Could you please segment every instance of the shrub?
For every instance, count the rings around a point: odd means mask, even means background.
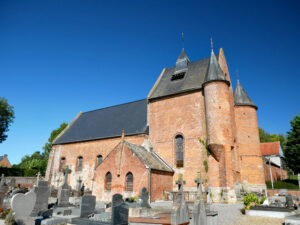
[[[243,208],[239,210],[241,211],[240,212],[244,215],[246,214],[246,210],[247,209]]]
[[[258,202],[259,204],[259,200],[256,194],[252,193],[244,197],[243,202],[246,207],[250,205],[251,202],[252,204],[252,202],[257,204]]]

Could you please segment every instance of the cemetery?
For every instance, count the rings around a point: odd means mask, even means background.
[[[2,174],[0,185],[0,202],[2,209],[0,224],[45,225],[65,225],[69,224],[88,225],[123,225],[127,224],[138,225],[170,224],[175,225],[217,225],[222,223],[224,215],[220,215],[210,197],[210,194],[204,188],[204,182],[199,171],[194,181],[197,188],[196,198],[193,202],[185,200],[184,193],[184,189],[185,181],[180,173],[175,184],[179,187],[175,201],[163,201],[150,203],[148,190],[144,186],[136,201],[129,201],[120,194],[114,194],[110,202],[97,202],[95,197],[89,191],[82,193],[81,179],[78,179],[77,190],[72,190],[67,181],[71,171],[67,166],[63,169],[64,179],[63,184],[59,187],[56,197],[53,196],[48,182],[43,180],[39,173],[37,176],[36,183],[32,189],[16,187],[13,179],[8,183]],[[246,193],[242,190],[237,190],[239,185],[236,185],[236,191],[243,202],[245,207],[240,209],[241,213],[254,218],[262,217],[279,218],[285,220],[285,224],[300,224],[299,197],[293,196],[286,189],[282,189],[279,194],[272,196],[268,196],[258,195],[254,193]],[[237,212],[238,208],[232,208],[231,211]],[[226,207],[225,203],[222,207]]]

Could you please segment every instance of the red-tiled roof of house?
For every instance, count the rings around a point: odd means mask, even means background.
[[[271,155],[280,155],[280,142],[278,141],[276,142],[260,143],[261,150],[261,154],[264,156]]]

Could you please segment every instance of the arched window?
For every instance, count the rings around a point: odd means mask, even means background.
[[[66,157],[62,157],[60,161],[59,171],[60,171],[64,168],[66,159],[64,158]]]
[[[105,177],[105,189],[110,191],[111,189],[112,176],[110,172],[107,172],[106,176]]]
[[[102,162],[102,155],[98,155],[97,158],[97,166],[99,166]]]
[[[133,175],[130,171],[128,174],[127,172],[126,179],[126,191],[128,191],[132,192],[133,190]]]
[[[81,156],[77,158],[79,159],[76,161],[78,161],[77,164],[77,171],[81,171],[82,169],[82,165],[83,159]]]
[[[182,135],[178,135],[175,137],[176,147],[176,166],[179,167],[183,167],[184,163],[184,150],[183,141],[183,137]]]

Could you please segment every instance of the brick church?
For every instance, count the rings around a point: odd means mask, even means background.
[[[204,188],[210,188],[212,200],[216,202],[236,202],[235,188],[237,184],[248,190],[261,192],[266,190],[263,163],[260,150],[260,144],[256,111],[257,107],[250,98],[239,82],[233,91],[226,60],[222,47],[216,56],[212,49],[210,57],[191,62],[183,48],[176,61],[176,65],[172,67],[163,69],[157,80],[146,99],[127,103],[78,114],[68,126],[53,142],[53,148],[50,154],[46,175],[46,179],[56,188],[61,184],[63,177],[61,170],[67,164],[72,171],[68,181],[72,188],[76,187],[77,180],[82,179],[86,189],[91,190],[98,200],[109,201],[113,193],[120,193],[127,197],[138,196],[142,187],[146,187],[149,192],[151,201],[163,199],[167,193],[177,190],[176,180],[181,173],[185,182],[184,191],[192,192],[196,191],[195,179],[199,170],[202,174]]]

